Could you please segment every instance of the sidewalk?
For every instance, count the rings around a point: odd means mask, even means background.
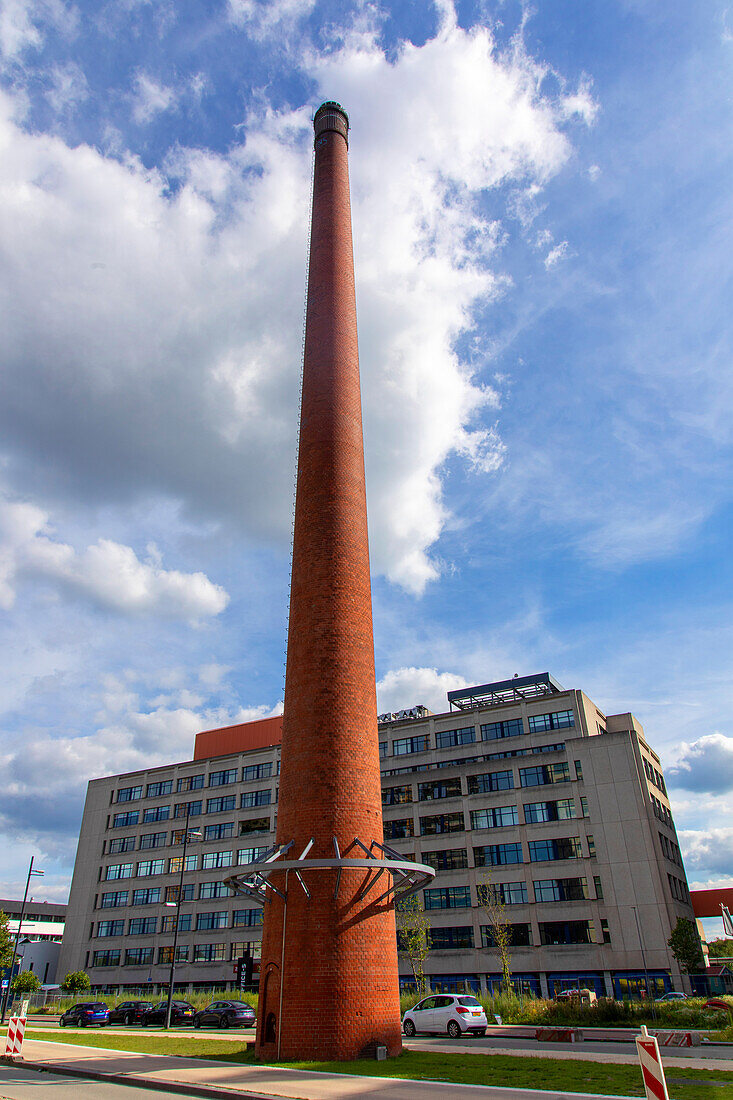
[[[536,1100],[539,1094],[543,1100],[580,1100],[584,1097],[598,1097],[602,1094],[575,1094],[475,1085],[455,1085],[443,1082],[413,1081],[294,1070],[269,1066],[239,1066],[218,1062],[108,1050],[32,1040],[26,1040],[23,1050],[23,1066],[90,1078],[100,1078],[197,1096],[254,1100],[287,1098],[291,1100],[348,1100],[367,1097],[379,1100],[470,1100],[476,1096],[486,1100]]]

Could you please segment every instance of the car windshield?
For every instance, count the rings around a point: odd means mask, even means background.
[[[475,997],[469,996],[458,996],[458,1003],[465,1006],[481,1007],[480,1003]]]
[[[237,1008],[249,1009],[251,1006],[243,1002],[238,1002],[235,1001],[226,1003],[232,1007]]]

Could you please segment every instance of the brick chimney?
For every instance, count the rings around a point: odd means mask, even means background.
[[[288,901],[271,891],[264,915],[257,1049],[259,1056],[289,1059],[352,1059],[376,1042],[399,1054],[401,1041],[394,910],[389,900],[375,901],[384,886],[358,899],[368,875],[363,869],[308,868],[308,862],[365,856],[354,840],[383,842],[369,559],[348,168],[348,117],[339,104],[328,102],[319,107],[314,119],[315,154],[309,275],[277,834],[278,845],[294,841],[285,858],[297,859],[312,839],[301,873],[311,897],[302,889],[294,871],[270,873],[270,881]]]

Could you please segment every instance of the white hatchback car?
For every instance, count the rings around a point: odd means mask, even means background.
[[[403,1031],[407,1037],[413,1037],[418,1032],[429,1032],[446,1034],[453,1038],[457,1038],[466,1032],[478,1035],[485,1035],[487,1027],[487,1019],[480,1001],[471,995],[459,994],[443,994],[426,997],[403,1015]]]

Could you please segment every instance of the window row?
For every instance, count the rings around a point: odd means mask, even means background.
[[[666,858],[683,868],[683,863],[680,850],[677,844],[669,839],[667,836],[660,832],[658,834],[662,851]]]
[[[547,880],[533,880],[534,902],[541,903],[582,901],[593,899],[585,877],[570,878],[555,878]],[[506,905],[525,904],[529,903],[528,884],[522,880],[517,882],[480,884],[477,888],[477,904],[482,905],[496,901]],[[463,908],[472,908],[470,885],[449,887],[434,887],[423,890],[425,910]],[[600,878],[596,876],[594,882],[596,900],[603,900],[603,892]]]
[[[671,893],[674,898],[683,902],[690,903],[690,897],[688,888],[686,882],[677,878],[669,873],[668,878]]]
[[[382,772],[382,777],[388,777],[411,773],[490,762],[496,760],[565,751],[566,747],[564,742],[549,743],[538,746],[513,749],[470,757],[447,759],[432,762],[428,762],[386,770]],[[380,743],[380,757],[388,756],[388,743]]]
[[[667,792],[663,776],[651,763],[647,758],[642,755],[642,761],[646,776],[651,783],[667,797]]]
[[[181,777],[176,780],[176,792],[185,792],[203,789],[207,785],[211,787],[225,786],[240,781],[240,768],[219,769],[208,774],[208,785],[205,773]],[[241,781],[245,782],[259,779],[270,778],[273,773],[273,763],[269,761],[258,764],[245,766],[241,770]],[[149,782],[145,786],[145,798],[164,797],[173,793],[173,779]],[[113,799],[117,803],[136,801],[143,797],[143,783],[118,789]],[[275,767],[275,773],[279,774],[279,767]]]
[[[575,726],[575,719],[573,710],[565,710],[528,717],[528,729],[530,733],[540,733],[558,729],[571,728]],[[480,725],[480,740],[484,741],[501,739],[523,735],[525,731],[522,718],[518,718]],[[435,749],[442,749],[472,744],[477,741],[476,730],[474,726],[435,732]],[[399,738],[392,741],[392,756],[400,756],[426,751],[431,747],[429,733],[415,736]],[[380,745],[380,755],[386,756],[388,743],[383,741]]]
[[[674,828],[673,818],[670,809],[666,806],[650,792],[650,798],[652,803],[653,811],[656,817],[671,828]]]
[[[566,761],[557,763],[518,769],[519,787],[523,788],[569,782],[571,778],[569,765]],[[513,770],[502,770],[471,775],[467,777],[467,795],[482,794],[515,789],[515,779]],[[418,801],[430,801],[462,797],[463,791],[460,777],[453,777],[443,780],[435,780],[418,784]],[[412,785],[385,787],[382,791],[382,803],[386,806],[413,803],[413,790]],[[576,778],[582,778],[582,769],[579,761],[575,761]]]
[[[225,961],[229,959],[235,961],[249,951],[259,948],[259,944],[251,941],[239,941],[228,945],[223,943],[190,945],[178,945],[176,949],[176,963]],[[90,965],[94,967],[106,967],[152,965],[154,958],[154,947],[128,948],[124,953],[119,949],[96,950],[92,953]],[[158,948],[158,965],[168,965],[172,962],[173,949],[172,945]]]
[[[575,819],[588,816],[587,799],[582,795],[579,800],[579,815],[573,798],[524,804],[524,824],[532,824]],[[514,805],[487,808],[470,812],[471,830],[479,830],[510,827],[520,825],[518,807]],[[419,818],[419,835],[436,835],[466,831],[463,810]],[[385,820],[383,824],[385,840],[405,839],[415,835],[414,818]]]

